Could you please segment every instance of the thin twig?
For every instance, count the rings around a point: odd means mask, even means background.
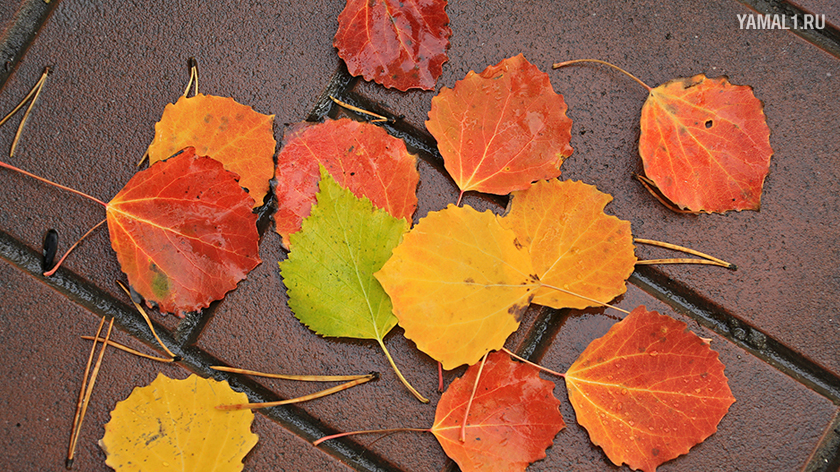
[[[146,313],[140,305],[131,297],[131,293],[127,287],[121,282],[117,280],[117,284],[125,291],[132,303],[135,307],[140,313],[146,322],[154,337],[167,354],[172,357],[174,361],[180,360],[180,356],[177,356],[169,350],[169,349],[162,341],[157,334],[150,319]]]
[[[224,366],[210,366],[210,368],[219,371],[270,378],[290,380],[320,382],[343,381],[350,381],[367,378],[372,374],[358,375],[332,376],[298,375],[273,374]]]
[[[108,340],[108,345],[128,353],[144,358],[160,362],[169,363],[176,361],[172,358],[167,358],[154,356],[146,354],[112,340]],[[82,339],[87,340],[95,340],[98,342],[105,342],[104,338],[98,337],[95,338],[90,336],[81,336]]]
[[[26,111],[18,127],[17,131],[13,140],[9,156],[13,156],[24,127],[35,103],[37,100],[44,86],[46,79],[50,72],[50,68],[46,67],[40,78],[33,89],[36,91],[28,106]]]
[[[384,122],[388,122],[392,121],[392,120],[382,115],[377,114],[363,109],[339,100],[334,97],[330,94],[329,98],[339,105],[350,110],[358,113],[375,117],[375,119],[370,120],[371,123]]]
[[[96,363],[91,374],[90,381],[88,382],[87,389],[79,418],[70,451],[65,464],[68,469],[71,468],[74,460],[74,454],[83,422],[90,400],[95,382],[101,367],[104,356],[112,330],[114,322],[114,318],[112,318],[103,344]]]
[[[75,441],[82,405],[84,401],[87,382],[96,349],[97,342],[93,342],[84,372],[83,379],[79,393],[76,409],[74,417],[65,465],[68,470],[72,467],[76,441]],[[95,336],[98,340],[105,321],[105,316],[103,316],[100,322]]]
[[[221,405],[216,406],[216,409],[230,411],[228,410],[257,409],[283,405],[303,402],[323,397],[362,384],[379,377],[379,373],[372,373],[360,379],[352,381],[327,389],[307,395],[291,399],[272,402],[239,404]]]
[[[669,243],[654,240],[634,238],[634,242],[641,244],[651,245],[681,252],[693,255],[706,259],[706,261],[701,261],[694,259],[660,259],[655,262],[651,261],[638,261],[637,264],[666,264],[683,263],[708,264],[721,266],[735,271],[738,267],[731,263],[707,254],[685,247]]]

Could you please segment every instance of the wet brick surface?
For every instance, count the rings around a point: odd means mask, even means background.
[[[722,0],[710,2],[538,2],[453,2],[447,8],[454,34],[437,90],[520,52],[545,72],[569,105],[574,153],[563,166],[563,179],[583,180],[616,197],[606,211],[631,222],[635,236],[682,244],[737,263],[738,272],[703,266],[665,266],[639,271],[617,306],[629,309],[642,304],[685,321],[719,351],[736,401],[711,438],[658,470],[831,471],[840,466],[836,417],[840,403],[840,150],[837,140],[839,59],[786,30],[740,30],[737,14],[756,13],[739,2]],[[184,92],[189,56],[198,58],[201,92],[231,97],[263,113],[275,114],[275,138],[280,142],[286,124],[315,116],[348,114],[324,101],[323,93],[406,117],[390,129],[420,155],[419,207],[414,220],[457,200],[458,190],[444,172],[424,124],[434,92],[398,92],[346,77],[331,42],[343,2],[219,2],[200,4],[164,2],[83,2],[62,0],[41,28],[30,25],[33,41],[0,90],[0,110],[10,110],[38,78],[45,65],[56,66],[28,122],[12,164],[108,201],[132,176],[165,106]],[[184,321],[151,313],[185,359],[182,366],[160,365],[111,350],[107,355],[77,452],[77,470],[109,470],[96,443],[115,403],[162,372],[182,379],[192,371],[208,377],[213,362],[268,372],[322,374],[381,373],[381,379],[322,399],[258,414],[253,428],[261,440],[245,461],[245,470],[372,470],[417,471],[458,470],[428,433],[400,433],[380,440],[366,435],[313,447],[308,443],[323,434],[358,429],[431,426],[438,397],[436,365],[396,328],[384,340],[404,375],[432,402],[422,406],[401,386],[376,341],[320,338],[294,319],[276,263],[286,256],[270,226],[261,239],[261,264],[222,301]],[[102,313],[115,313],[123,328],[116,337],[136,347],[149,340],[114,281],[123,277],[103,227],[70,256],[60,276],[49,281],[38,275],[37,260],[45,230],[58,229],[62,251],[104,216],[99,205],[3,170],[0,197],[0,347],[8,375],[0,390],[0,436],[10,470],[56,470],[62,466],[79,382],[89,346],[77,336],[93,332]],[[733,83],[751,85],[765,106],[774,154],[763,194],[761,211],[699,216],[677,215],[662,207],[630,175],[642,170],[638,154],[639,114],[646,92],[626,76],[592,63],[551,71],[553,62],[586,57],[606,60],[623,67],[651,85],[699,73],[728,76]],[[534,354],[550,368],[566,369],[592,339],[602,335],[618,318],[602,309],[566,312],[531,307],[506,347]],[[617,470],[576,423],[561,380],[555,379],[567,428],[557,435],[547,457],[527,470]],[[233,377],[235,387],[258,400],[291,398],[327,387],[323,384]],[[501,213],[506,199],[468,193],[463,203]],[[0,4],[0,29],[27,28],[10,20],[23,1]],[[838,18],[831,2],[799,1],[802,10]],[[0,150],[10,147],[19,116],[0,129]],[[671,257],[666,250],[638,247],[639,258]],[[462,367],[444,375],[447,383],[464,372]]]

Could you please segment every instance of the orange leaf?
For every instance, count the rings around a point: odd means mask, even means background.
[[[455,461],[463,472],[478,471],[524,471],[530,463],[546,457],[545,449],[551,445],[555,436],[565,425],[559,410],[559,400],[553,396],[554,383],[540,378],[538,369],[529,365],[512,361],[508,354],[501,352],[493,352],[487,358],[470,411],[466,429],[466,441],[460,442],[459,436],[467,405],[479,369],[477,365],[471,366],[462,377],[453,381],[438,403],[434,424],[431,430],[440,443],[447,455]]]
[[[500,222],[515,232],[520,243],[527,247],[536,273],[543,284],[558,287],[606,303],[625,292],[625,282],[632,272],[636,261],[630,223],[604,213],[604,206],[612,200],[612,196],[600,192],[593,186],[578,182],[553,180],[537,182],[526,190],[513,192],[508,213]],[[584,308],[597,305],[591,301],[546,287],[540,287],[532,302],[556,308]]]
[[[444,368],[451,369],[463,364],[473,365],[488,351],[500,349],[509,335],[517,329],[520,316],[528,306],[539,283],[534,277],[527,253],[516,246],[514,233],[499,224],[495,215],[488,211],[480,213],[468,206],[460,207],[449,205],[446,209],[430,213],[405,235],[381,270],[374,274],[392,300],[395,314],[407,337],[415,342],[420,350],[442,363]]]
[[[260,262],[258,251],[259,236],[256,226],[257,217],[252,211],[253,201],[238,184],[236,175],[223,169],[222,164],[210,158],[196,156],[193,147],[134,175],[118,194],[107,204],[106,215],[112,246],[131,286],[148,301],[153,302],[164,312],[173,312],[179,315],[205,307],[231,290]]]
[[[366,0],[348,0],[345,8],[338,18],[339,25],[334,43],[339,55],[345,62],[351,75],[363,75],[366,80],[372,80],[387,87],[405,91],[412,87],[433,91],[436,80],[442,74],[442,64],[447,61],[446,51],[452,31],[448,26],[449,19],[445,11],[446,0],[419,1],[415,0],[384,0],[377,2]]]
[[[407,152],[404,142],[391,136],[383,129],[374,125],[345,119],[327,121],[319,124],[299,123],[284,134],[284,145],[277,157],[277,183],[275,192],[279,206],[275,215],[276,231],[282,236],[285,247],[289,249],[289,235],[300,230],[302,220],[309,216],[311,207],[315,202],[320,178],[319,164],[323,165],[337,182],[358,197],[367,197],[377,207],[385,210],[394,217],[405,219],[410,222],[417,205],[416,189],[419,181],[416,156]]]
[[[592,342],[569,369],[565,376],[569,397],[577,416],[577,421],[588,430],[592,442],[601,447],[615,465],[626,463],[632,468],[652,472],[661,464],[689,451],[690,447],[701,442],[716,431],[717,425],[734,401],[717,352],[711,350],[708,344],[686,328],[686,324],[639,306],[622,321],[613,326],[606,335]]]
[[[725,77],[708,78],[701,74],[692,77],[673,80],[651,90],[642,110],[639,152],[643,160],[646,176],[651,179],[666,198],[681,208],[696,212],[723,212],[731,210],[759,209],[763,182],[769,170],[770,158],[773,152],[769,142],[769,131],[761,102],[754,96],[750,87],[731,85]]]
[[[443,88],[433,101],[426,127],[437,141],[447,169],[463,193],[472,190],[496,194],[507,194],[512,191],[526,189],[533,181],[560,176],[560,164],[573,152],[570,143],[571,121],[565,114],[567,107],[562,97],[553,91],[548,76],[529,63],[521,54],[486,68],[480,75],[471,71],[451,89]]]
[[[194,147],[198,155],[208,156],[222,163],[226,169],[240,176],[240,185],[248,190],[254,201],[253,206],[261,206],[269,189],[269,182],[273,176],[273,156],[276,145],[273,135],[273,115],[260,114],[249,107],[236,102],[231,98],[198,94],[192,98],[182,97],[174,104],[166,105],[162,118],[155,126],[155,137],[149,148],[150,164],[166,159],[183,148]]]

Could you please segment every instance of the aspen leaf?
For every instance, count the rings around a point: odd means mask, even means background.
[[[259,235],[256,226],[257,216],[252,213],[253,200],[238,184],[236,175],[225,170],[221,163],[209,158],[196,156],[193,147],[135,174],[124,187],[106,206],[106,215],[112,246],[131,286],[149,302],[156,304],[162,311],[179,315],[206,307],[213,301],[221,298],[260,263],[258,252]]]
[[[630,223],[604,213],[604,206],[613,199],[610,195],[600,192],[593,186],[578,182],[553,180],[537,182],[525,190],[514,192],[506,215],[500,219],[502,225],[514,231],[519,242],[527,247],[536,274],[542,283],[561,288],[603,303],[608,302],[626,291],[625,281],[633,271],[636,262]],[[598,305],[590,300],[542,286],[535,294],[533,303],[558,308],[584,308]]]
[[[462,364],[474,365],[487,351],[501,349],[506,338],[519,326],[519,318],[529,304],[538,285],[528,255],[516,241],[516,234],[500,225],[495,215],[488,211],[481,213],[468,206],[460,207],[449,205],[446,209],[428,214],[408,233],[376,276],[393,301],[394,312],[405,332],[406,337],[414,341],[419,349],[442,363],[444,368],[452,369]]]
[[[512,361],[508,353],[494,352],[489,354],[481,374],[474,399],[469,411],[464,442],[459,441],[461,426],[479,369],[478,365],[471,366],[462,377],[453,381],[438,403],[434,424],[431,430],[448,456],[456,462],[462,472],[481,471],[497,471],[501,472],[524,471],[530,463],[546,457],[545,449],[551,445],[555,436],[565,425],[559,410],[560,401],[553,395],[554,383],[540,378],[538,369],[526,364]]]
[[[347,119],[328,120],[323,123],[300,123],[292,126],[284,135],[284,144],[277,157],[276,173],[278,177],[275,191],[278,207],[274,217],[276,232],[280,234],[287,249],[290,248],[289,235],[300,230],[301,222],[309,213],[318,189],[319,165],[323,165],[337,182],[358,197],[368,197],[375,207],[385,209],[390,215],[410,221],[417,205],[416,189],[419,181],[416,157],[408,152],[403,141],[391,136],[383,129],[374,125]]]
[[[615,465],[626,463],[632,468],[652,472],[661,464],[683,454],[715,432],[718,424],[734,401],[717,352],[713,351],[705,341],[686,329],[686,324],[652,311],[647,311],[643,306],[635,309],[623,320],[612,327],[607,334],[591,343],[569,369],[565,376],[570,400],[575,410],[578,423],[586,428],[593,443],[601,447]]]
[[[426,127],[436,140],[447,170],[463,193],[472,190],[495,194],[504,194],[527,188],[533,181],[557,177],[562,163],[572,152],[570,141],[572,121],[565,114],[567,108],[562,96],[553,91],[548,76],[529,62],[521,54],[488,67],[480,75],[471,71],[451,89],[444,87],[433,100]]]
[[[340,57],[344,60],[351,75],[361,75],[367,80],[372,80],[386,87],[405,91],[411,88],[434,89],[435,82],[442,72],[442,65],[447,59],[446,52],[451,34],[445,0],[384,0],[373,2],[366,0],[347,0],[347,4],[338,18],[339,24],[334,43]]]
[[[291,236],[292,248],[287,260],[278,263],[288,292],[289,305],[297,318],[314,332],[323,336],[373,339],[377,341],[397,374],[410,390],[422,399],[400,374],[383,341],[384,336],[398,323],[392,312],[391,301],[374,275],[391,255],[392,250],[408,228],[408,221],[393,217],[383,210],[376,209],[367,198],[359,199],[333,179],[325,168],[321,166],[320,192],[310,214],[303,222],[301,231]]]
[[[197,94],[193,97],[182,97],[174,104],[167,104],[161,119],[155,126],[155,137],[149,148],[150,164],[166,159],[183,148],[194,147],[197,154],[210,157],[222,163],[226,169],[241,176],[240,185],[246,189],[254,200],[253,207],[262,205],[274,172],[273,156],[276,144],[273,134],[274,115],[266,115],[256,112],[250,107],[238,103],[231,98]]]
[[[761,102],[754,95],[750,87],[733,85],[724,77],[710,78],[701,74],[688,78],[675,79],[650,90],[649,95],[642,109],[639,151],[644,164],[645,174],[665,197],[679,207],[694,212],[723,212],[731,210],[759,210],[764,179],[769,171],[769,163],[773,152],[769,142],[769,131]]]
[[[99,442],[107,457],[106,464],[120,472],[156,470],[191,471],[207,470],[228,471],[239,471],[243,469],[242,460],[258,441],[258,436],[250,431],[254,415],[250,410],[220,411],[215,406],[248,402],[247,395],[233,391],[225,380],[221,382],[192,375],[184,380],[173,380],[159,373],[157,377],[149,386],[135,388],[127,399],[119,402],[111,413],[111,420],[105,426],[105,434]]]

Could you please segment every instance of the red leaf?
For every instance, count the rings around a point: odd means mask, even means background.
[[[526,189],[533,181],[553,178],[560,175],[560,165],[573,151],[570,145],[571,120],[565,114],[567,108],[562,96],[553,91],[548,76],[530,63],[521,54],[489,67],[480,74],[471,72],[452,89],[443,88],[433,100],[426,127],[436,139],[447,170],[463,192],[471,190],[496,194],[507,194],[513,191]]]
[[[461,425],[464,418],[467,403],[472,392],[479,366],[472,365],[462,377],[453,381],[438,403],[434,425],[431,429],[448,456],[455,461],[463,472],[478,470],[507,472],[512,471],[523,471],[532,462],[546,457],[545,449],[551,445],[555,436],[565,425],[559,410],[560,401],[553,396],[554,383],[539,378],[538,369],[529,365],[513,361],[508,354],[498,351],[488,355],[471,408],[466,430],[466,442],[459,441]]]
[[[362,75],[367,80],[372,80],[385,86],[405,91],[410,88],[433,89],[436,81],[442,72],[442,64],[447,61],[446,51],[452,31],[448,26],[449,18],[445,12],[446,0],[347,0],[347,5],[338,18],[339,25],[334,44],[352,76]]]
[[[634,469],[653,471],[663,463],[689,451],[690,447],[701,442],[716,431],[717,425],[734,401],[717,352],[711,350],[708,344],[686,329],[686,324],[652,311],[647,311],[643,306],[637,308],[622,321],[613,326],[606,335],[592,342],[569,369],[565,376],[570,400],[575,410],[578,422],[588,430],[592,442],[601,447],[612,462],[619,466],[624,462]]]
[[[321,124],[301,123],[290,128],[284,135],[284,145],[277,157],[277,184],[275,192],[279,206],[275,215],[276,231],[282,236],[284,245],[289,249],[289,235],[300,230],[301,221],[309,215],[311,206],[315,203],[319,179],[319,164],[323,165],[340,185],[348,189],[358,197],[367,197],[377,207],[385,210],[393,216],[410,221],[417,205],[416,189],[419,181],[415,156],[407,152],[404,142],[391,136],[383,129],[371,124],[342,119],[327,121]]]
[[[107,205],[107,218],[112,246],[132,287],[149,302],[155,302],[163,312],[173,312],[179,315],[205,307],[231,290],[259,263],[256,215],[252,213],[253,200],[238,184],[236,174],[226,171],[219,162],[209,158],[196,156],[193,148],[188,148],[180,154],[155,164],[133,176],[125,186]]]
[[[707,78],[701,74],[693,77],[673,80],[651,90],[642,110],[639,152],[643,160],[646,176],[651,179],[666,198],[681,208],[696,212],[723,212],[731,210],[759,209],[763,183],[768,172],[772,151],[769,141],[769,131],[761,102],[754,96],[750,87],[731,85],[725,77]]]

